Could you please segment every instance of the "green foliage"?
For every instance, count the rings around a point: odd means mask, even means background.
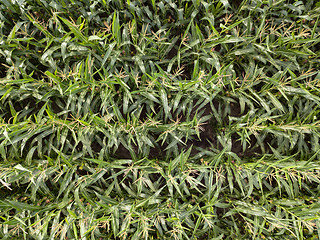
[[[282,239],[320,239],[319,221],[320,201],[320,152],[319,148],[320,128],[320,7],[317,1],[278,0],[274,1],[246,0],[242,1],[162,0],[144,1],[88,0],[1,0],[0,5],[0,234],[2,239]]]

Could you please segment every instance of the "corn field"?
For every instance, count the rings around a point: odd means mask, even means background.
[[[320,239],[320,1],[274,0],[150,0],[0,0],[0,239],[73,239],[77,240],[128,239],[187,239],[191,240],[246,239]]]

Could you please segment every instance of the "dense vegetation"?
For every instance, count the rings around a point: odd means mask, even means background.
[[[0,0],[0,237],[4,239],[320,239],[320,27],[320,3],[316,1],[270,0],[246,0],[242,1],[166,0]]]

